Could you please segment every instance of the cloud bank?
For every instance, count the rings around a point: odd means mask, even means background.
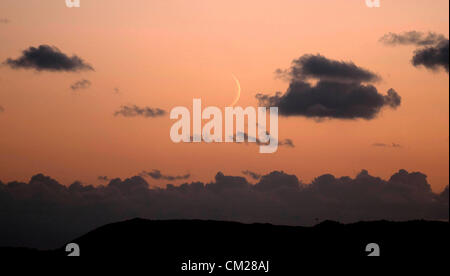
[[[368,83],[377,81],[381,79],[378,75],[366,69],[356,66],[353,62],[334,61],[320,55],[305,55],[293,61],[291,68],[284,70],[278,69],[276,73],[289,80],[290,84],[288,90],[283,95],[280,91],[273,96],[261,93],[256,95],[260,106],[278,106],[280,114],[286,116],[300,116],[318,119],[328,118],[333,119],[363,119],[370,120],[375,118],[384,107],[395,109],[401,104],[401,97],[393,88],[389,89],[386,95],[381,95],[374,86]],[[306,81],[310,79],[316,79],[318,83],[312,84]]]
[[[138,217],[153,219],[205,219],[235,221],[249,223],[256,222],[289,225],[312,225],[328,219],[346,223],[364,220],[378,220],[382,219],[399,221],[417,219],[440,220],[449,220],[449,199],[448,188],[441,194],[433,193],[425,175],[418,172],[399,171],[387,180],[371,175],[365,169],[355,177],[336,177],[328,173],[318,177],[308,184],[301,183],[297,177],[277,170],[262,176],[256,184],[251,184],[242,176],[228,176],[219,172],[210,183],[198,182],[185,183],[179,186],[169,185],[165,188],[149,188],[149,184],[141,175],[123,180],[114,178],[106,185],[96,187],[76,182],[67,187],[62,185],[52,178],[40,174],[33,176],[28,183],[12,182],[5,184],[0,182],[0,225],[9,226],[0,228],[0,246],[27,246],[48,248],[60,246],[69,240],[107,223]]]
[[[14,69],[33,69],[39,71],[68,72],[89,71],[94,71],[92,66],[86,63],[79,57],[75,55],[70,57],[62,52],[57,48],[53,46],[43,45],[36,47],[30,47],[22,52],[22,56],[16,59],[9,58],[3,63]]]
[[[166,115],[166,111],[159,108],[142,107],[142,108],[135,105],[129,105],[127,106],[122,106],[119,110],[114,113],[114,116],[133,117],[140,117],[151,118],[160,117]]]

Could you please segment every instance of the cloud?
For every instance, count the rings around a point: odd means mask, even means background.
[[[3,113],[5,110],[3,106],[0,106],[0,113]]]
[[[376,147],[394,148],[400,148],[403,147],[399,144],[394,143],[390,144],[380,143],[374,143],[373,146]]]
[[[432,46],[421,49],[416,50],[412,60],[412,64],[417,67],[422,65],[428,69],[436,71],[440,68],[444,68],[448,74],[449,70],[449,40],[441,42],[435,46]]]
[[[166,111],[159,108],[142,107],[142,108],[135,105],[131,105],[127,106],[122,106],[119,110],[114,113],[114,116],[135,117],[142,116],[140,117],[151,118],[160,117],[166,115]]]
[[[295,148],[295,146],[292,140],[290,139],[284,139],[286,140],[281,140],[278,142],[278,146],[284,146],[288,147]]]
[[[292,62],[292,66],[288,70],[277,69],[276,73],[279,77],[286,78],[292,81],[304,81],[308,79],[314,79],[327,80],[341,82],[372,82],[380,80],[380,77],[374,73],[366,69],[357,66],[352,62],[331,60],[319,54],[317,55],[306,54]]]
[[[260,174],[247,170],[241,172],[243,173],[243,174],[248,176],[255,180],[259,180],[261,178],[261,174]]]
[[[0,213],[0,224],[10,226],[0,228],[0,246],[11,245],[20,246],[55,247],[94,228],[110,222],[132,218],[137,216],[152,219],[199,219],[230,220],[244,222],[257,222],[290,225],[311,225],[316,223],[316,218],[323,220],[330,219],[346,223],[363,220],[387,219],[392,220],[427,219],[449,219],[448,188],[441,194],[433,193],[425,175],[417,172],[413,173],[401,170],[387,180],[372,176],[365,169],[355,177],[337,177],[327,174],[318,177],[308,184],[302,184],[296,176],[279,171],[275,171],[261,177],[254,186],[243,177],[223,175],[220,171],[211,183],[198,182],[186,183],[179,186],[168,185],[166,189],[156,188],[150,189],[144,178],[137,176],[123,180],[119,179],[112,179],[108,185],[95,187],[76,182],[68,187],[59,184],[56,180],[40,174],[33,177],[28,183],[12,182],[6,184],[0,183],[0,208],[9,211]]]
[[[0,224],[9,226],[0,228],[0,246],[21,246],[45,248],[59,247],[66,242],[104,224],[139,217],[153,219],[193,219],[237,221],[248,223],[254,222],[287,225],[312,225],[327,219],[348,223],[364,220],[378,220],[382,219],[398,221],[416,219],[439,220],[449,220],[449,205],[448,188],[441,194],[433,193],[425,175],[419,172],[398,171],[387,180],[374,176],[363,170],[355,177],[339,177],[329,174],[319,176],[310,183],[302,183],[297,176],[280,171],[274,171],[262,176],[256,184],[251,184],[243,177],[228,175],[219,172],[211,182],[197,182],[185,183],[179,186],[169,185],[165,188],[150,188],[148,183],[141,175],[125,179],[112,179],[107,185],[93,186],[76,182],[69,186],[62,185],[52,178],[40,174],[32,177],[28,183],[12,182],[5,184],[0,181],[0,210],[8,210],[8,212],[0,212]]]
[[[398,45],[404,45],[427,46],[431,46],[436,45],[443,41],[447,40],[444,35],[431,32],[426,33],[415,31],[405,32],[400,34],[396,34],[391,32],[387,34],[380,38],[380,42],[384,43],[384,44],[393,46]]]
[[[234,134],[232,138],[234,142],[235,141],[237,140],[237,135],[238,135],[242,135],[244,138],[244,142],[246,145],[250,144],[254,144],[259,146],[263,145],[267,145],[270,143],[268,142],[264,142],[259,139],[260,138],[250,136],[246,133],[238,132],[236,136]],[[278,146],[284,146],[292,148],[295,148],[295,146],[292,140],[288,138],[287,139],[281,140],[278,141]],[[268,136],[270,140],[274,139],[274,138],[270,136],[270,135],[266,130],[266,135]],[[257,141],[253,143],[249,142],[250,138],[253,138],[251,139]],[[191,142],[193,138],[194,137],[191,137]]]
[[[270,143],[268,142],[264,142],[260,140],[260,139],[256,137],[250,136],[245,132],[238,132],[238,133],[229,137],[232,138],[234,142],[235,141],[237,140],[237,135],[242,135],[244,138],[244,143],[239,143],[242,144],[248,145],[250,144],[254,144],[258,146],[264,145],[268,145]],[[286,139],[278,141],[278,145],[279,147],[283,147],[283,146],[291,148],[295,148],[295,145],[292,139],[286,138]],[[266,130],[266,134],[269,138],[270,139],[267,141],[274,139],[274,138],[270,136],[270,135]],[[189,142],[193,142],[195,137],[191,135],[190,138]],[[199,138],[202,142],[204,140],[202,135],[200,135]],[[251,138],[257,142],[249,142],[250,138]]]
[[[98,179],[100,181],[109,181],[110,180],[108,176],[99,176]]]
[[[135,176],[130,178],[123,181],[119,178],[111,180],[108,185],[108,187],[110,187],[114,189],[119,193],[124,196],[128,196],[134,194],[148,191],[149,187],[148,183],[145,180],[145,179],[140,176]]]
[[[148,176],[156,180],[167,180],[171,181],[180,180],[185,180],[190,178],[191,176],[190,174],[180,175],[178,176],[164,175],[158,170],[153,170],[150,172],[144,172],[140,175],[147,176]]]
[[[357,83],[341,83],[325,81],[319,81],[315,86],[305,82],[291,82],[289,88],[285,94],[278,93],[273,96],[262,94],[257,94],[256,97],[260,106],[278,106],[280,115],[287,116],[302,116],[310,118],[356,119],[360,118],[368,120],[373,119],[378,115],[382,108],[389,107],[396,109],[401,103],[401,97],[394,89],[390,89],[386,95],[381,95],[373,85],[364,85]]]
[[[85,79],[77,81],[73,84],[72,84],[70,88],[75,91],[78,90],[82,89],[86,89],[90,87],[92,83],[88,80]]]
[[[416,67],[423,66],[428,69],[435,71],[438,71],[441,67],[449,74],[449,39],[444,36],[444,35],[431,32],[425,34],[421,32],[413,31],[400,34],[390,33],[383,36],[379,41],[385,44],[393,46],[398,45],[414,45],[418,47],[415,51],[411,63]]]
[[[379,76],[366,69],[356,66],[353,62],[334,61],[320,55],[311,55],[307,54],[294,61],[290,69],[283,71],[278,69],[277,73],[288,77],[290,84],[285,94],[278,92],[274,95],[258,93],[256,97],[260,106],[279,106],[279,114],[285,116],[302,116],[319,120],[324,118],[343,119],[356,119],[361,118],[369,120],[376,117],[383,107],[389,107],[395,109],[401,104],[401,97],[393,88],[389,89],[386,95],[381,95],[374,86],[366,83],[381,80]],[[317,79],[316,85],[309,83],[307,79]]]
[[[0,18],[0,24],[9,24],[10,22],[10,20],[6,18]]]
[[[43,45],[36,47],[31,47],[23,51],[21,56],[19,58],[15,59],[8,58],[4,63],[14,69],[33,69],[39,71],[71,72],[94,70],[92,66],[84,62],[82,59],[75,55],[71,57],[63,53],[57,48],[53,46]]]

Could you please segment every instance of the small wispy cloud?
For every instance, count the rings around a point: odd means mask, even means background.
[[[106,182],[110,180],[108,176],[100,176],[97,178],[99,181],[103,181]]]
[[[248,170],[244,170],[246,171],[242,171],[243,174],[250,177],[255,180],[259,180],[260,179],[262,175]]]
[[[395,46],[396,45],[407,45],[426,46],[430,46],[435,45],[443,41],[447,40],[444,35],[431,32],[426,33],[422,32],[414,31],[408,31],[410,32],[405,32],[398,34],[390,32],[379,39],[379,41],[387,45]]]
[[[192,175],[188,173],[183,175],[175,175],[177,176],[172,175],[168,175],[162,174],[160,170],[157,170],[155,169],[150,172],[144,172],[140,175],[144,176],[148,176],[156,180],[167,180],[171,181],[180,180],[185,180],[190,178],[191,176]]]
[[[269,142],[264,142],[258,138],[251,136],[244,132],[238,132],[238,133],[229,137],[234,140],[232,141],[237,141],[238,136],[239,137],[243,137],[244,139],[244,143],[242,143],[248,145],[250,144],[254,144],[259,146],[264,145],[269,145]],[[281,140],[278,141],[278,146],[283,146],[291,148],[295,148],[295,146],[292,140],[288,138],[287,139]],[[200,135],[196,135],[192,136],[191,134],[189,142],[193,142],[195,137],[196,139],[200,141],[205,141],[204,136]],[[268,141],[274,139],[267,131],[266,134],[269,137]],[[249,142],[249,140],[251,140],[256,141],[253,143]],[[208,139],[213,139],[208,137]]]
[[[125,106],[121,106],[119,110],[114,113],[114,116],[133,117],[140,117],[151,118],[160,117],[166,115],[166,111],[162,109],[158,108],[143,107],[139,107],[135,105],[129,105]]]
[[[238,132],[237,135],[235,135],[232,137],[234,141],[236,141],[238,136],[243,137],[246,144],[249,144],[248,140],[252,140],[256,141],[255,145],[267,145],[270,143],[268,142],[264,142],[261,140],[255,137],[250,136],[246,133],[244,133]],[[278,146],[285,146],[291,148],[295,148],[295,146],[292,140],[290,139],[286,139],[282,140],[279,140],[278,142]],[[270,134],[266,132],[266,134],[270,140],[274,139],[274,138],[270,136]]]
[[[382,143],[374,143],[373,146],[376,147],[392,148],[401,148],[403,147],[399,144],[394,143],[390,144]]]
[[[77,81],[69,87],[74,91],[82,89],[86,89],[90,87],[92,83],[88,80],[85,79]]]

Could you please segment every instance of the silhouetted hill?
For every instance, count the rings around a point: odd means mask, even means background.
[[[277,226],[266,224],[245,224],[230,222],[208,221],[155,221],[138,219],[111,224],[99,228],[73,241],[79,245],[81,257],[97,257],[146,258],[148,262],[168,271],[179,271],[183,262],[192,261],[224,262],[228,260],[270,260],[273,269],[279,269],[290,261],[305,257],[335,258],[367,256],[366,245],[370,243],[376,243],[380,246],[381,256],[404,257],[448,257],[449,234],[449,223],[424,221],[396,222],[381,221],[373,222],[362,222],[346,225],[330,221],[324,222],[314,227],[297,227]],[[40,254],[44,256],[66,256],[65,247],[51,252],[41,252],[33,250],[4,248],[0,250],[0,254],[16,256],[22,255],[35,256]]]

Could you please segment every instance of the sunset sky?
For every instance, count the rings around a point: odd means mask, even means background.
[[[434,191],[441,192],[449,183],[449,74],[443,69],[433,71],[422,66],[416,67],[410,63],[417,45],[387,46],[379,41],[386,34],[413,31],[440,34],[449,38],[449,0],[381,0],[381,8],[368,8],[363,0],[330,0],[312,1],[290,0],[234,0],[222,1],[200,0],[81,0],[81,8],[67,8],[64,0],[0,0],[0,62],[21,57],[23,50],[42,45],[54,46],[70,57],[76,55],[95,69],[76,72],[54,72],[12,68],[5,63],[0,66],[0,168],[0,181],[26,180],[36,173],[44,173],[67,185],[77,180],[94,185],[106,184],[97,178],[103,176],[125,178],[156,169],[167,175],[191,175],[190,180],[148,180],[151,186],[164,186],[168,183],[178,184],[188,181],[210,181],[218,171],[233,175],[241,175],[244,169],[263,174],[276,169],[297,175],[305,184],[321,174],[330,173],[338,176],[353,175],[366,168],[371,174],[387,178],[400,169],[425,173]],[[230,105],[237,95],[233,73],[240,81],[243,91],[238,106],[257,106],[256,93],[273,95],[278,91],[285,93],[290,82],[276,77],[275,70],[290,68],[291,62],[306,54],[319,54],[331,60],[351,62],[380,76],[381,80],[373,84],[383,96],[392,87],[402,97],[401,105],[397,109],[385,108],[372,120],[331,118],[319,120],[302,116],[279,116],[279,139],[292,139],[295,148],[281,146],[275,154],[260,154],[257,145],[235,144],[174,144],[168,135],[173,122],[168,115],[154,118],[113,116],[122,106],[133,105],[141,107],[159,108],[168,112],[177,105],[191,108],[193,98],[201,98],[203,105],[223,108]],[[70,87],[81,80],[89,80],[90,86],[74,90]]]

